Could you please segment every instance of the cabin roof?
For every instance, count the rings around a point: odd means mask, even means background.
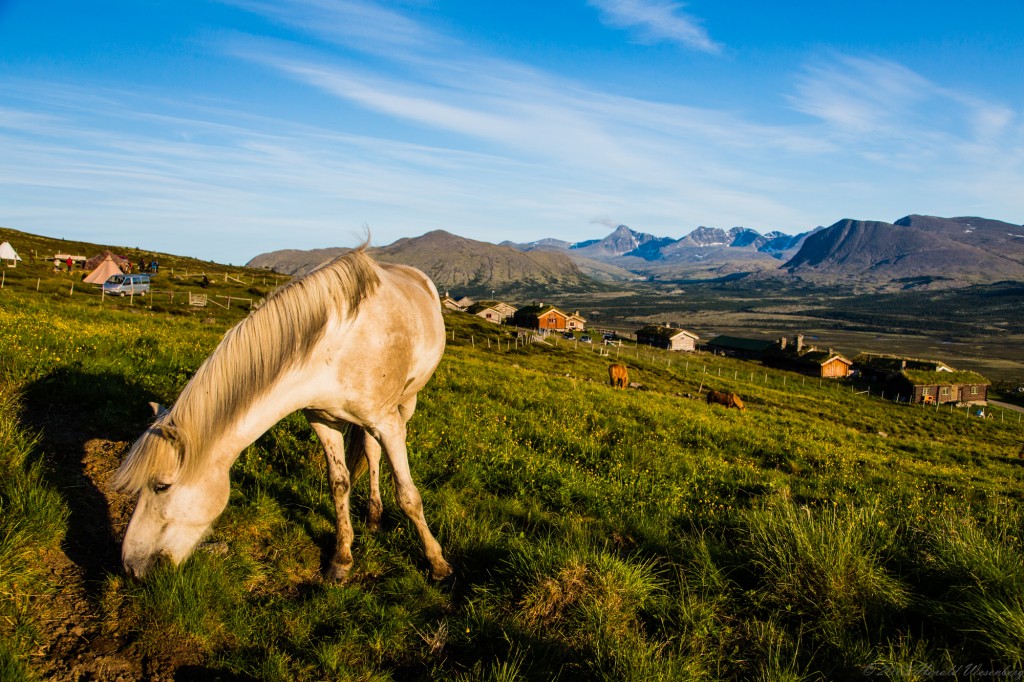
[[[819,365],[824,365],[834,360],[838,360],[849,366],[853,364],[850,360],[838,353],[825,351],[814,350],[801,354],[794,359],[805,363]]]
[[[905,370],[899,374],[908,380],[911,384],[915,385],[991,385],[990,381],[978,373],[967,371],[957,371],[949,372],[945,371]]]
[[[723,348],[751,351],[759,352],[763,352],[773,345],[775,341],[764,339],[755,339],[720,335],[708,342],[708,346],[715,346]]]
[[[696,340],[700,337],[693,333],[683,329],[674,328],[658,325],[648,325],[638,330],[635,335],[639,336],[644,335],[661,337],[667,339],[671,339],[681,335],[685,335]]]

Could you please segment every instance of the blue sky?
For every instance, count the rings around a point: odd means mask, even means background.
[[[0,0],[0,225],[46,235],[153,249],[238,264],[266,250],[354,245],[368,226],[377,245],[439,229],[482,241],[595,238],[620,223],[661,236],[681,237],[700,225],[798,232],[846,218],[892,221],[906,214],[975,215],[1021,224],[1024,217],[1024,1],[729,2],[649,0],[450,1],[292,0]]]

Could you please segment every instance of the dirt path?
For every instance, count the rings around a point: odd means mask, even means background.
[[[991,400],[987,400],[989,404],[1009,410],[1024,413],[1024,407],[1009,403],[999,401]]]

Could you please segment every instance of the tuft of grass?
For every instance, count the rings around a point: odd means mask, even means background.
[[[875,627],[910,604],[910,592],[907,586],[887,570],[886,564],[893,551],[893,532],[880,508],[827,507],[819,510],[798,506],[790,500],[778,499],[747,515],[749,564],[757,574],[762,606],[797,620],[805,631],[823,636],[826,641],[839,641],[847,631]]]
[[[53,588],[47,566],[41,559],[44,554],[58,549],[66,531],[68,512],[60,497],[45,483],[43,466],[37,453],[38,436],[25,429],[18,419],[20,405],[18,392],[12,384],[4,382],[0,384],[0,663],[1,679],[24,679],[28,673],[25,664],[32,646],[39,639],[38,624],[39,614],[31,608],[35,596],[51,592]]]

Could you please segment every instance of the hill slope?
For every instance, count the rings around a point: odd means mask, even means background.
[[[403,238],[387,246],[371,249],[372,256],[382,261],[411,265],[424,271],[441,291],[449,289],[473,296],[484,295],[498,289],[504,293],[525,293],[553,288],[563,291],[591,290],[600,287],[563,253],[541,250],[523,251],[460,237],[438,229],[417,238]],[[277,251],[259,255],[248,263],[249,267],[265,268],[289,274],[301,274],[330,258],[345,252],[344,247],[304,251]]]
[[[962,236],[972,234],[957,224],[958,229],[950,228],[949,221],[938,220],[934,224],[910,217],[895,224],[875,221],[842,220],[808,237],[797,254],[782,266],[791,274],[818,281],[857,280],[877,284],[904,281],[919,278],[930,281],[985,282],[1024,278],[1024,264],[996,252],[995,241],[965,240]]]

